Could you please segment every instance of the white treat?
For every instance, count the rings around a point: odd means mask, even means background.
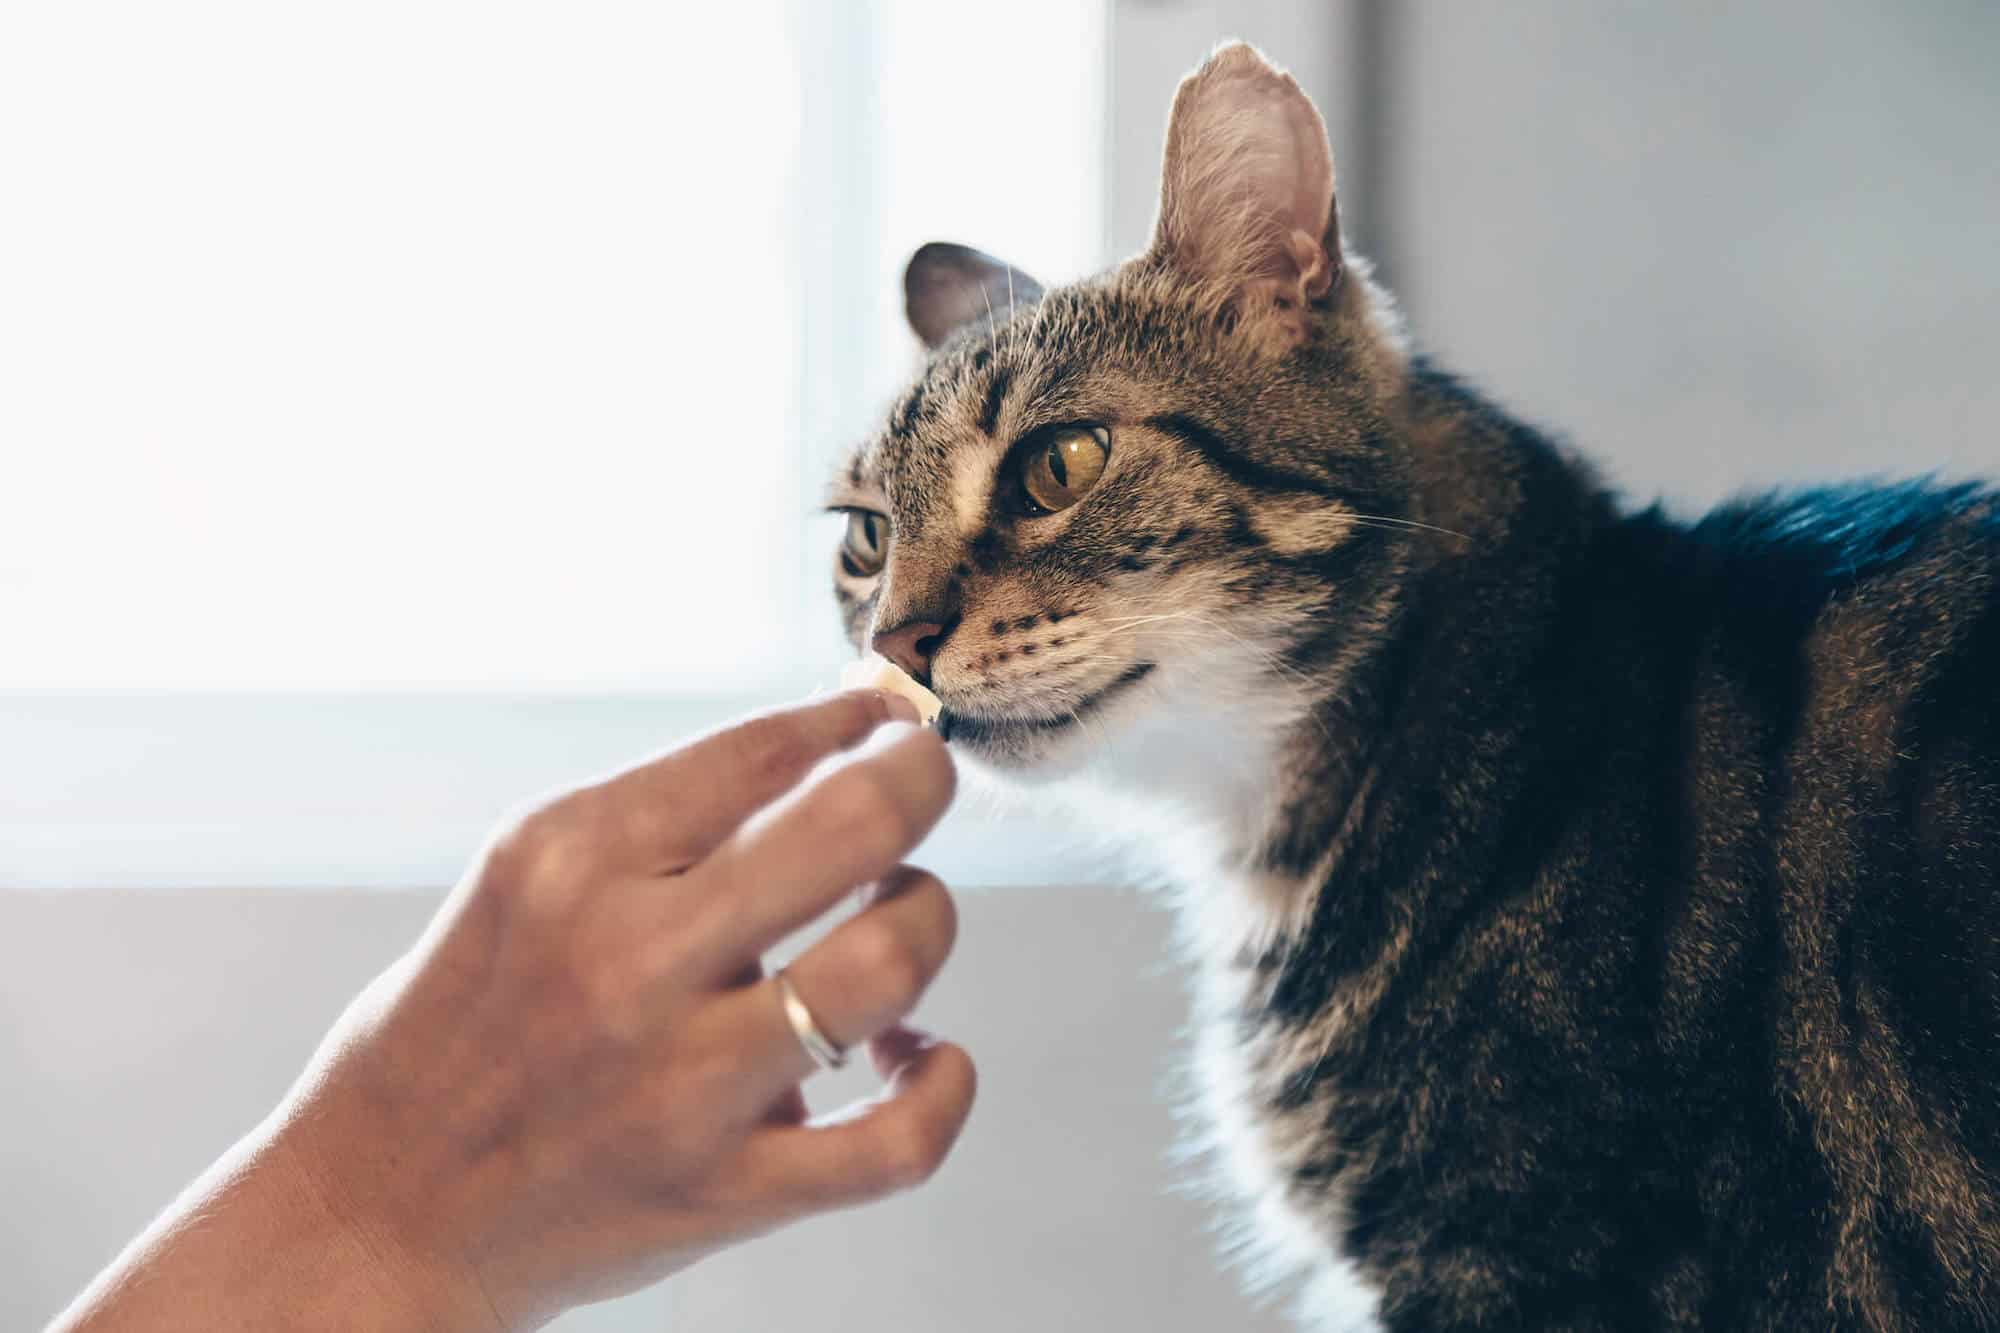
[[[942,709],[942,703],[932,692],[917,682],[898,666],[879,655],[871,653],[846,666],[841,673],[841,688],[873,688],[897,695],[910,701],[917,709],[925,726],[933,725]]]

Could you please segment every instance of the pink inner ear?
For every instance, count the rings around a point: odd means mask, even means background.
[[[1157,244],[1185,268],[1234,285],[1274,279],[1308,301],[1323,295],[1330,288],[1335,259],[1327,251],[1333,203],[1333,163],[1321,119],[1296,83],[1244,46],[1223,51],[1181,86],[1169,130]]]

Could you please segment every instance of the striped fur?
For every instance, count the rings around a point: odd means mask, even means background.
[[[1324,1329],[2000,1329],[2000,519],[1983,488],[1866,487],[1744,501],[1691,525],[1617,507],[1580,464],[1407,349],[1389,303],[1327,222],[1319,254],[1299,248],[1295,198],[1228,179],[1229,146],[1206,141],[1177,207],[1224,232],[1192,242],[1170,230],[1125,266],[940,330],[927,369],[836,479],[834,501],[889,514],[896,535],[882,575],[835,578],[851,636],[923,618],[942,626],[929,675],[966,763],[1005,782],[1053,787],[1174,889],[1197,1004],[1196,1093],[1254,1273],[1295,1290],[1306,1323]],[[1175,104],[1201,112],[1200,133],[1288,134],[1257,170],[1312,147],[1290,82],[1242,47],[1220,51]],[[1014,469],[1039,430],[1066,422],[1108,427],[1111,465],[1083,502],[1051,515],[1022,511]],[[1189,184],[1225,192],[1227,208],[1189,202]]]

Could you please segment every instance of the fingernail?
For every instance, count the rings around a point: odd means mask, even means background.
[[[891,694],[886,691],[882,693],[890,719],[921,725],[921,713],[911,701],[899,695]]]
[[[886,1076],[907,1067],[921,1055],[939,1044],[939,1039],[928,1031],[905,1024],[899,1024],[878,1034],[873,1040],[873,1054],[879,1070]]]

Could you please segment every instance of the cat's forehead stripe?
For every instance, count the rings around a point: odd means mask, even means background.
[[[926,416],[929,405],[927,398],[927,380],[921,378],[911,389],[893,416],[890,431],[893,436],[908,437]]]
[[[994,434],[1007,392],[1012,383],[1013,376],[1011,368],[1001,365],[992,375],[976,425],[981,433],[990,436]]]
[[[954,461],[951,489],[952,512],[960,535],[969,539],[985,525],[990,497],[993,489],[994,471],[991,451],[983,448],[968,448],[960,451]]]
[[[937,520],[968,540],[985,525],[993,489],[993,470],[1005,441],[998,439],[1002,416],[1017,379],[1016,367],[996,351],[1020,352],[1018,347],[983,339],[978,345],[940,356],[891,411],[884,431],[865,452],[862,464],[886,484],[892,504],[907,536],[914,536]]]

